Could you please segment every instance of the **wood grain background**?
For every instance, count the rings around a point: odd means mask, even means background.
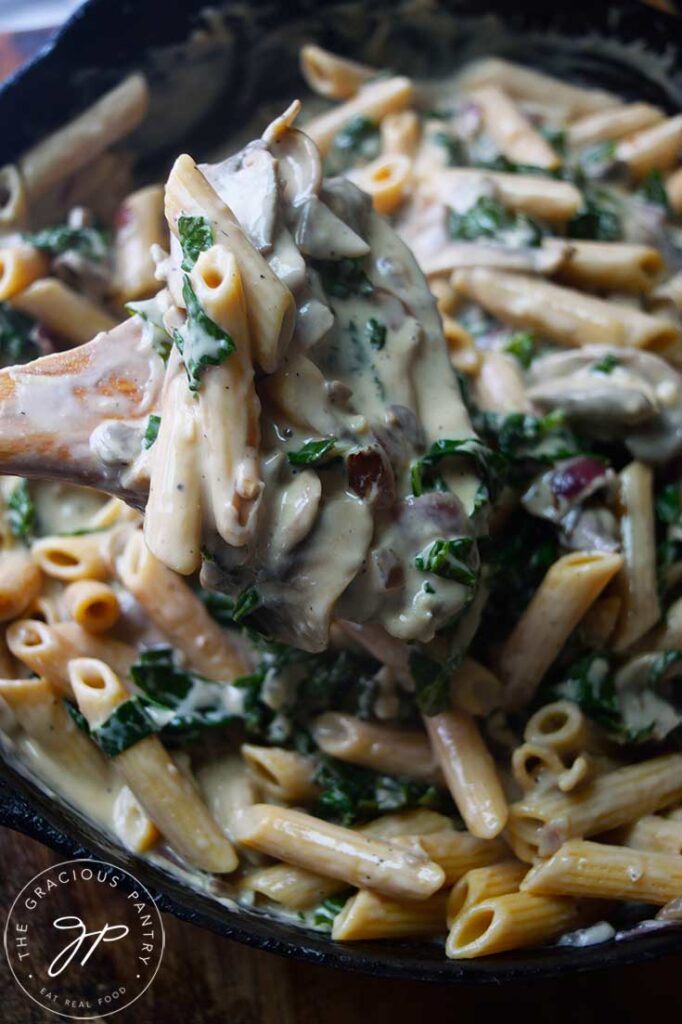
[[[486,1024],[492,1021],[526,1019],[535,1024],[600,1024],[642,1022],[663,1014],[674,1020],[682,1008],[682,958],[669,958],[653,964],[550,982],[537,981],[500,987],[443,987],[371,978],[328,970],[252,950],[165,915],[166,949],[163,962],[152,986],[132,1007],[106,1019],[114,1024],[381,1024],[401,1024],[405,1021],[452,1021],[458,1024]],[[32,876],[61,859],[41,845],[5,829],[0,829],[0,923],[3,929],[13,898]],[[32,1003],[16,985],[0,952],[0,1023],[8,1024],[43,1024],[60,1020]],[[74,905],[73,912],[87,917],[87,906]]]

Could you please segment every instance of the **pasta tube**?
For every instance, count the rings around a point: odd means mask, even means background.
[[[342,881],[353,886],[370,888],[399,899],[425,899],[443,885],[444,871],[423,854],[419,855],[388,841],[372,838],[342,827],[328,823],[298,811],[264,804],[258,804],[245,810],[238,820],[236,830],[239,841],[246,846],[299,866]]]
[[[179,770],[156,736],[146,736],[111,759],[113,763],[154,823],[176,851],[190,863],[201,870],[219,873],[229,873],[237,867],[238,861],[231,844],[218,828],[201,799],[196,787],[189,777]],[[69,677],[79,708],[93,729],[100,727],[128,695],[115,673],[104,663],[92,658],[76,658],[69,664]]]
[[[594,897],[602,899],[631,900],[662,905],[682,895],[682,859],[680,855],[639,850],[579,840],[567,841],[552,857],[530,869],[521,885],[522,892],[538,895],[558,894],[579,897]]]
[[[250,744],[242,744],[240,751],[258,786],[272,799],[295,803],[304,802],[314,799],[320,789],[314,782],[315,761],[296,752],[277,747],[261,747]]]
[[[370,195],[375,211],[383,215],[391,215],[405,200],[409,194],[411,186],[411,160],[407,156],[400,154],[383,154],[375,160],[363,167],[348,173],[347,177]]]
[[[419,183],[422,191],[448,205],[466,190],[482,186],[489,182],[503,205],[515,211],[544,219],[551,222],[564,222],[574,216],[582,205],[581,192],[571,183],[528,175],[472,169],[453,168],[431,173]]]
[[[425,900],[408,902],[395,900],[367,890],[361,890],[351,897],[334,920],[331,939],[342,941],[359,941],[396,938],[409,938],[441,934],[445,931],[445,915],[447,896],[446,892],[438,892]]]
[[[575,901],[563,898],[535,896],[528,892],[515,892],[484,900],[459,915],[452,926],[446,944],[446,955],[452,959],[467,959],[494,954],[547,942],[576,926],[580,920]]]
[[[427,834],[415,835],[411,840],[412,844],[417,843],[430,859],[439,865],[445,873],[445,887],[449,886],[456,882],[467,872],[474,868],[486,866],[495,863],[508,855],[507,847],[501,839],[482,839],[464,831],[448,829]]]
[[[669,354],[677,350],[682,336],[673,324],[655,316],[582,294],[576,291],[530,277],[482,268],[457,271],[452,282],[461,295],[480,304],[488,312],[515,326],[534,330],[564,345],[602,344],[650,349],[661,354]]]
[[[507,803],[499,780],[494,762],[481,736],[473,716],[460,709],[455,709],[423,718],[433,749],[453,798],[469,830],[474,836],[485,839],[492,839],[502,831],[507,821]]]
[[[376,771],[419,778],[430,779],[439,774],[437,762],[428,739],[423,733],[412,730],[396,729],[362,720],[340,712],[327,712],[316,719],[312,727],[313,737],[322,751],[340,760],[368,767]]]
[[[0,248],[0,300],[8,300],[25,289],[36,280],[45,276],[49,273],[49,260],[44,253],[28,245],[23,244]]]
[[[147,83],[142,74],[132,74],[81,114],[30,149],[20,160],[19,168],[31,201],[49,192],[102,154],[113,144],[131,133],[142,121],[147,111],[149,99]]]
[[[646,815],[633,823],[609,834],[609,841],[619,845],[641,850],[649,850],[682,856],[682,821],[651,815]]]
[[[661,613],[658,592],[656,569],[657,563],[654,508],[653,503],[653,474],[651,468],[639,462],[632,462],[620,472],[620,504],[623,512],[620,523],[623,551],[623,563],[616,581],[618,595],[621,599],[620,613],[615,633],[609,641],[615,650],[622,652],[642,637],[659,619]]]
[[[81,580],[69,585],[64,592],[64,602],[66,610],[73,620],[89,632],[94,633],[105,632],[117,622],[120,615],[120,606],[115,592],[109,585],[91,580]]]
[[[184,652],[190,664],[199,672],[211,679],[227,681],[248,673],[248,666],[241,653],[211,617],[202,603],[185,582],[159,562],[147,549],[141,533],[135,532],[130,538],[116,566],[120,580],[139,602],[159,629],[167,636],[173,645]]]
[[[682,150],[682,115],[677,115],[652,126],[619,143],[615,151],[615,158],[626,164],[634,177],[638,179],[643,177],[652,170],[665,170],[676,162]]]
[[[410,110],[405,110],[386,115],[381,122],[380,127],[382,150],[383,154],[400,155],[413,158],[420,142],[421,126],[417,112]]]
[[[664,116],[660,108],[641,102],[637,102],[611,108],[584,116],[573,122],[568,128],[567,135],[569,143],[576,147],[583,147],[597,143],[621,139],[659,123]]]
[[[447,924],[450,929],[458,915],[467,911],[472,907],[488,899],[518,891],[521,882],[529,870],[527,865],[513,860],[506,860],[485,866],[471,869],[458,881],[449,894],[447,905]]]
[[[570,248],[567,258],[558,266],[557,275],[560,280],[580,288],[639,293],[652,291],[665,266],[661,253],[653,247],[637,244],[570,240]],[[558,239],[545,239],[542,248],[549,252],[566,252],[566,241]]]
[[[140,854],[149,851],[161,840],[161,834],[128,786],[123,785],[114,801],[113,816],[114,829],[126,848],[132,852]]]
[[[301,49],[299,59],[301,72],[306,82],[312,91],[329,99],[338,100],[346,100],[353,96],[370,79],[376,75],[376,70],[360,63],[340,57],[314,44],[306,44]]]
[[[470,95],[478,107],[482,116],[484,129],[491,138],[499,151],[513,163],[532,165],[551,170],[560,166],[560,159],[550,145],[503,90],[495,85],[487,85],[473,91]]]
[[[168,249],[168,232],[164,217],[164,191],[161,185],[151,185],[136,191],[126,198],[117,212],[115,220],[116,228],[114,257],[116,292],[121,303],[147,298],[159,291],[162,283],[155,277],[156,266],[151,254],[151,248],[155,245]]]
[[[36,563],[45,574],[66,583],[81,580],[103,580],[111,573],[104,551],[105,539],[99,534],[87,534],[82,536],[62,536],[56,535],[39,539],[32,545],[32,555]]]
[[[34,282],[21,292],[13,296],[12,302],[13,306],[38,320],[49,330],[61,336],[64,340],[72,345],[80,345],[89,341],[99,333],[112,330],[116,325],[116,321],[88,298],[74,291],[56,278],[45,278]]]
[[[327,154],[333,143],[335,137],[342,128],[355,117],[363,117],[378,122],[385,116],[410,106],[413,95],[413,86],[411,80],[402,76],[372,82],[364,86],[348,101],[312,119],[305,124],[304,131],[315,142],[323,157]]]
[[[565,700],[551,702],[543,706],[529,718],[524,731],[524,740],[545,744],[559,754],[572,754],[584,748],[588,741],[588,728],[585,715],[575,703]]]
[[[528,703],[545,674],[589,607],[621,568],[623,561],[619,555],[600,552],[579,552],[563,556],[551,566],[531,601],[502,647],[498,657],[499,675],[505,687],[505,703],[508,708],[518,708]],[[543,636],[542,644],[537,643],[537,636]]]
[[[597,777],[577,794],[548,793],[512,804],[510,808],[509,831],[542,856],[553,853],[565,840],[606,832],[667,806],[682,798],[682,754],[667,754],[636,764],[625,766]]]
[[[0,623],[18,618],[37,598],[42,588],[42,571],[32,560],[28,552],[17,549],[10,549],[0,554]]]

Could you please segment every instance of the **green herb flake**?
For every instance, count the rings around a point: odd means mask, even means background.
[[[143,440],[143,449],[149,449],[154,444],[158,436],[161,420],[161,416],[152,413],[148,418],[147,424]]]
[[[109,757],[115,757],[138,742],[156,731],[154,723],[146,713],[144,703],[140,698],[134,696],[124,701],[116,707],[106,721],[96,728],[91,730],[91,735],[105,755]]]
[[[656,516],[663,523],[670,525],[677,525],[682,518],[682,493],[678,484],[672,483],[664,486],[658,491],[655,501]]]
[[[451,675],[444,666],[432,659],[417,648],[410,650],[409,661],[410,671],[415,684],[415,694],[418,706],[421,712],[429,717],[449,709],[451,703],[450,694],[450,683]]]
[[[460,213],[450,209],[448,216],[448,234],[453,240],[472,241],[482,238],[487,238],[510,243],[514,245],[539,246],[545,232],[538,222],[524,214],[510,212],[496,200],[488,196],[481,196],[467,211]]]
[[[528,370],[535,356],[535,338],[532,333],[525,331],[520,331],[513,334],[509,341],[504,347],[504,351],[514,356],[523,368]]]
[[[19,482],[13,490],[7,505],[7,519],[10,530],[13,535],[28,544],[34,535],[36,527],[37,515],[36,507],[30,493],[28,481],[24,479]]]
[[[585,191],[583,198],[583,206],[573,218],[567,223],[567,238],[606,241],[620,241],[623,237],[623,228],[621,218],[612,201],[603,193],[591,195]]]
[[[620,365],[621,363],[620,359],[612,353],[608,353],[591,367],[591,372],[597,374],[610,375],[616,367]]]
[[[660,171],[656,168],[650,170],[642,182],[638,190],[638,195],[648,203],[658,206],[668,214],[672,213],[664,180]]]
[[[32,360],[40,355],[40,350],[33,339],[37,326],[36,321],[28,315],[13,308],[7,302],[0,302],[0,365],[4,366],[21,364]]]
[[[411,482],[413,495],[419,496],[428,490],[445,490],[444,480],[433,473],[443,460],[451,457],[471,459],[485,480],[489,492],[495,489],[501,468],[499,457],[478,438],[473,437],[459,440],[441,439],[433,444],[427,454],[413,463],[411,469]]]
[[[579,159],[582,167],[588,175],[593,174],[601,174],[608,170],[614,162],[616,150],[616,142],[612,140],[606,140],[586,147],[582,152]]]
[[[182,356],[188,377],[190,390],[194,392],[199,391],[201,374],[210,366],[221,365],[235,349],[235,343],[231,336],[210,318],[205,312],[199,302],[190,281],[189,276],[185,273],[182,292],[187,314],[187,319],[183,327],[173,332],[173,339]]]
[[[367,297],[373,294],[374,286],[364,270],[361,259],[345,258],[338,261],[317,261],[317,268],[320,274],[321,282],[326,293],[334,298],[346,299],[352,296],[362,296]]]
[[[106,257],[109,241],[108,233],[93,227],[72,227],[65,224],[45,228],[33,233],[26,233],[23,237],[32,246],[53,256],[60,255],[67,252],[74,252],[86,259],[95,262],[100,262]]]
[[[379,129],[377,124],[369,118],[363,115],[356,115],[350,119],[334,138],[328,155],[325,161],[325,171],[327,175],[335,175],[343,172],[360,160],[368,161],[373,159],[379,155],[381,146]]]
[[[385,345],[387,333],[387,326],[375,318],[369,318],[365,326],[365,333],[371,347],[377,350],[382,350]]]
[[[447,166],[459,166],[465,163],[465,153],[461,142],[445,131],[441,130],[434,132],[431,136],[431,140],[445,151]]]
[[[234,611],[235,603],[233,599],[227,595],[219,592],[200,589],[196,593],[213,619],[220,625],[226,627],[234,626],[234,619],[233,615]]]
[[[436,540],[431,544],[415,558],[415,565],[417,569],[472,587],[477,583],[477,574],[467,563],[473,549],[473,539],[465,537],[447,540],[441,539]]]
[[[261,604],[261,599],[255,587],[249,587],[240,593],[235,604],[233,615],[234,622],[240,623],[257,609]]]
[[[188,272],[192,269],[200,253],[209,249],[214,244],[214,236],[212,227],[209,221],[203,216],[189,216],[181,215],[178,219],[178,232],[183,254],[182,269]]]
[[[131,316],[139,315],[148,327],[151,333],[151,343],[154,350],[166,364],[172,347],[172,339],[164,327],[163,321],[156,298],[145,300],[126,303],[125,309]]]
[[[319,440],[308,440],[299,449],[287,453],[288,460],[291,465],[298,466],[321,465],[331,461],[336,455],[337,438],[332,436]]]
[[[79,709],[72,701],[63,698],[63,703],[66,710],[78,729],[87,735],[90,735],[90,728],[86,718]]]
[[[346,827],[384,812],[403,810],[413,807],[440,808],[440,796],[433,786],[400,776],[381,775],[369,769],[349,764],[324,756],[320,761],[314,777],[321,791],[314,811],[322,817],[335,819]]]
[[[349,897],[349,893],[345,894],[329,897],[315,908],[312,913],[312,922],[314,926],[331,931],[336,917],[342,910]]]

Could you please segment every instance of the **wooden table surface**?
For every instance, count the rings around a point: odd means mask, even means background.
[[[281,1024],[400,1024],[404,1021],[455,1021],[459,1024],[499,1022],[503,1014],[529,1019],[534,1024],[596,1024],[644,1022],[664,1008],[673,1020],[682,1007],[682,958],[670,958],[651,964],[556,981],[498,987],[444,987],[363,977],[300,963],[250,949],[165,915],[166,951],[154,983],[134,1005],[108,1019],[114,1024]],[[39,844],[5,829],[0,829],[0,923],[3,927],[13,898],[33,875],[62,859]],[[32,1003],[16,985],[0,952],[0,1021],[4,1024],[40,1024],[60,1020]],[[74,901],[73,914],[86,911]]]

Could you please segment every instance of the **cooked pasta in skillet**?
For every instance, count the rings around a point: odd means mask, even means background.
[[[0,693],[6,749],[135,853],[160,860],[213,894],[348,940],[443,939],[447,957],[461,960],[549,942],[600,942],[615,936],[624,906],[645,905],[644,916],[674,923],[682,901],[682,761],[677,683],[682,672],[682,258],[682,116],[491,58],[467,66],[449,80],[417,81],[356,63],[311,45],[301,50],[301,70],[323,107],[294,102],[236,155],[206,164],[180,154],[164,182],[136,183],[121,141],[143,121],[148,103],[145,80],[136,74],[1,173],[7,199],[0,216],[0,458],[2,505]]]

